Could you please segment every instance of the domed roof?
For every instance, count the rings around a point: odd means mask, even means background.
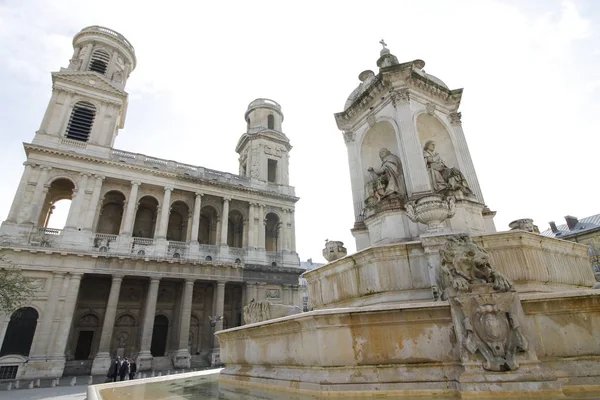
[[[447,89],[449,89],[447,85],[440,79],[433,75],[427,73],[423,70],[417,69],[416,70],[419,74],[439,85]]]
[[[356,89],[354,89],[348,98],[344,106],[344,110],[348,109],[354,102],[370,85],[375,78],[374,72],[370,70],[367,70],[360,73],[359,75],[359,79],[361,82]]]

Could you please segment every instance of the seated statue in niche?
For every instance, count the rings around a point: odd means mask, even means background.
[[[433,190],[436,192],[450,192],[461,191],[465,196],[469,196],[473,194],[469,186],[467,181],[459,169],[447,166],[437,152],[435,152],[435,142],[432,140],[428,140],[424,146],[423,153],[427,168],[430,175]]]
[[[390,152],[387,148],[383,148],[378,152],[382,163],[380,168],[369,167],[368,170],[372,178],[366,185],[366,190],[367,198],[365,202],[368,205],[372,205],[393,194],[403,198],[407,195],[404,184],[401,161],[399,157]]]

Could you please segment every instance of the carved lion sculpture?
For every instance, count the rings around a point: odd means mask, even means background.
[[[243,313],[245,324],[255,323],[296,314],[303,312],[299,307],[295,306],[277,304],[273,304],[267,301],[258,301],[250,300],[252,301],[243,308]]]
[[[441,266],[442,270],[449,281],[446,286],[451,286],[459,292],[465,292],[469,291],[472,284],[485,283],[491,283],[494,289],[501,292],[507,292],[513,290],[513,285],[510,280],[494,269],[490,264],[487,252],[481,247],[473,242],[469,235],[465,234],[458,234],[460,235],[449,236],[446,243],[440,253],[442,261]]]

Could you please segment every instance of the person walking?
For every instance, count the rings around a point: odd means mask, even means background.
[[[128,359],[123,359],[119,369],[119,373],[120,381],[124,381],[126,376],[129,374],[129,364],[127,360]]]
[[[112,379],[112,382],[116,382],[118,375],[119,377],[120,363],[120,359],[118,356],[111,364],[107,374],[107,382],[110,382]]]
[[[135,375],[137,371],[137,367],[135,359],[131,358],[130,361],[129,366],[130,364],[129,373],[129,379],[132,380],[135,378]]]

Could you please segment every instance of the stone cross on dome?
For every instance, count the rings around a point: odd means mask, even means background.
[[[387,45],[383,39],[380,41],[379,42],[382,46],[383,47],[380,52],[380,56],[381,56],[385,55],[390,54],[390,50],[387,47]]]

